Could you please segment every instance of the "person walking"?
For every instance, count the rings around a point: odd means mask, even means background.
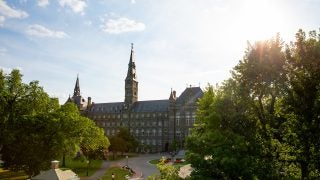
[[[112,180],[115,180],[115,176],[113,172],[111,178],[112,176]]]

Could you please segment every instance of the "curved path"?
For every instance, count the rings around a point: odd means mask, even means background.
[[[156,154],[146,154],[144,155],[140,155],[136,157],[128,158],[128,166],[133,169],[136,173],[132,178],[133,179],[147,179],[149,175],[150,176],[154,174],[159,172],[155,165],[150,164],[148,163],[149,161],[154,159],[158,159],[166,155]],[[123,160],[115,161],[103,161],[103,162],[100,169],[95,172],[92,176],[88,177],[81,177],[81,180],[99,180],[105,173],[108,168],[112,166],[123,166],[127,164],[127,160],[125,159],[121,159]]]

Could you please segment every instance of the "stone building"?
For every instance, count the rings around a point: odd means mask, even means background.
[[[99,103],[91,103],[91,98],[89,97],[87,102],[81,97],[80,93],[79,78],[77,78],[73,96],[68,98],[68,102],[73,102],[77,104],[79,109],[88,117],[96,122],[96,124],[104,129],[106,136],[113,136],[118,132],[120,127],[128,128],[131,133],[140,141],[140,147],[136,150],[142,152],[153,152],[166,151],[171,150],[171,145],[175,140],[179,148],[183,146],[185,138],[189,134],[190,130],[194,123],[195,119],[196,104],[198,99],[204,94],[200,87],[188,87],[182,92],[180,96],[176,96],[176,91],[171,91],[168,99],[141,101],[138,100],[138,85],[133,46],[132,44],[127,74],[125,80],[125,98],[123,102]]]

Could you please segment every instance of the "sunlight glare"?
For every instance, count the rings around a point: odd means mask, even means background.
[[[279,31],[280,33],[284,30],[285,26],[285,19],[283,10],[281,10],[277,1],[271,1],[265,0],[257,1],[253,0],[249,0],[244,3],[241,11],[240,20],[238,24],[241,36],[247,40],[254,41],[268,39],[276,35]]]

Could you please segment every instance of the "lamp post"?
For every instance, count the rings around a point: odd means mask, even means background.
[[[86,174],[88,177],[88,169],[90,161],[88,160],[86,161],[87,165],[87,170]]]
[[[128,155],[126,155],[126,165],[128,168]]]

